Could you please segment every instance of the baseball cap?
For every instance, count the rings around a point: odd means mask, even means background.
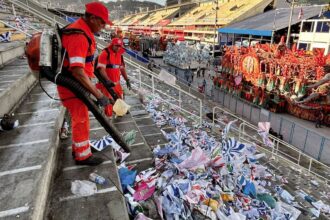
[[[113,25],[113,23],[109,20],[108,16],[109,17],[108,9],[101,3],[99,2],[90,2],[92,3],[88,3],[85,5],[86,9],[85,12],[96,16],[101,18],[106,24]]]
[[[111,42],[111,45],[119,46],[123,47],[123,41],[121,39],[117,38],[113,38]]]

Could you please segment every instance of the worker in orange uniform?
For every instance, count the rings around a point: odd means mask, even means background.
[[[112,88],[119,98],[123,99],[123,90],[120,84],[120,76],[122,75],[126,81],[126,86],[127,84],[128,89],[131,89],[131,85],[126,73],[124,61],[122,56],[125,51],[123,47],[123,43],[121,39],[117,38],[113,38],[109,46],[102,51],[98,59],[97,69],[107,81],[109,81],[108,85],[104,85]],[[99,83],[96,87],[99,89],[108,97],[112,99],[111,95],[109,93],[106,89],[103,84]],[[105,106],[105,114],[110,117],[112,116],[112,105]]]
[[[108,19],[109,14],[107,8],[101,3],[97,2],[93,2],[85,5],[86,8],[84,16],[66,27],[62,32],[62,45],[65,50],[63,56],[65,57],[62,72],[70,74],[96,98],[99,105],[105,107],[110,104],[110,100],[97,89],[90,79],[94,77],[93,57],[96,49],[96,42],[93,34],[98,32],[105,27],[106,24],[113,24]],[[89,116],[87,106],[68,89],[60,86],[58,86],[58,92],[63,104],[68,110],[71,116],[72,132],[72,145],[73,155],[77,165],[97,165],[103,162],[102,158],[92,155],[89,139]]]

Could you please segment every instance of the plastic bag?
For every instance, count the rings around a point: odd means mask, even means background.
[[[113,111],[115,112],[116,116],[121,116],[126,115],[130,108],[131,107],[127,104],[121,99],[117,99],[114,105],[113,106]]]
[[[133,185],[136,177],[137,171],[132,171],[128,169],[125,167],[121,168],[118,171],[121,183],[122,186],[125,191],[127,185]]]
[[[96,184],[90,181],[84,180],[75,180],[75,181],[71,183],[71,191],[74,195],[81,196],[89,196],[94,194],[97,192],[97,188]]]
[[[174,85],[176,84],[176,77],[167,72],[165,69],[161,69],[161,70],[158,76],[161,80],[167,83],[167,84]]]
[[[128,132],[124,135],[123,139],[124,137],[124,140],[129,146],[135,143],[136,133],[136,131],[134,130],[132,130]]]

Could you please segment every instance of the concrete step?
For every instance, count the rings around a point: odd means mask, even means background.
[[[21,50],[20,46],[20,44],[8,44],[13,45],[12,50],[7,48],[7,50],[3,53],[9,53],[10,50],[15,54],[16,52],[16,57],[11,55],[14,59],[14,61],[10,63],[6,63],[6,66],[0,70],[0,102],[6,104],[0,106],[0,116],[10,112],[21,101],[23,96],[27,94],[28,92],[37,81],[35,77],[30,71],[26,59],[17,59],[17,56],[22,55],[17,51]],[[3,54],[0,51],[0,59]],[[0,44],[0,49],[2,45],[4,45]],[[4,58],[8,60],[8,57]]]
[[[106,157],[106,162],[97,167],[75,166],[71,154],[71,139],[62,142],[60,157],[60,162],[48,203],[47,218],[51,219],[128,219],[127,210],[124,199],[113,184],[104,187],[98,186],[100,193],[90,196],[81,198],[73,196],[70,190],[72,181],[77,180],[87,180],[90,173],[96,172],[105,177],[110,178],[119,186],[119,178],[116,164],[112,162],[115,161],[112,150],[108,149],[95,154]],[[126,165],[136,165],[135,167],[139,172],[153,166],[153,162],[152,147],[150,146],[167,142],[161,133],[159,128],[155,126],[148,113],[138,114],[136,113],[145,108],[140,104],[137,96],[126,96],[125,101],[132,106],[130,113],[122,117],[113,118],[112,122],[117,129],[123,134],[130,131],[135,130],[136,134],[135,143],[130,146],[131,150],[131,154],[126,161]],[[98,139],[107,134],[94,117],[90,114],[90,139]]]
[[[112,220],[121,219],[125,220],[129,219],[124,199],[120,192],[121,188],[114,155],[112,149],[108,148],[101,152],[95,154],[104,158],[106,162],[96,167],[80,166],[75,165],[74,161],[71,154],[71,137],[70,137],[61,143],[59,162],[52,187],[50,195],[48,199],[47,219],[61,220],[62,219],[114,219]],[[106,186],[102,186],[98,185],[98,193],[87,197],[75,197],[71,192],[71,183],[75,180],[88,180],[89,174],[93,172],[96,172],[100,175],[113,181],[113,182]],[[95,118],[91,115],[90,124],[90,139],[99,139],[108,133],[103,129]],[[115,125],[121,126],[123,124],[120,123]],[[129,118],[125,118],[125,120],[130,120]],[[70,121],[69,117],[67,120]]]
[[[42,100],[46,99],[46,95],[41,96],[33,103],[30,102],[30,93],[17,109],[14,116],[20,121],[20,126],[10,131],[0,132],[0,200],[5,202],[0,202],[0,218],[7,219],[39,219],[43,219],[44,209],[53,168],[55,161],[59,139],[58,131],[62,125],[65,112],[63,108],[50,102],[47,106]],[[48,82],[46,85],[48,89],[55,90],[55,86]],[[39,87],[32,88],[32,93],[37,92]]]
[[[10,42],[6,43],[0,43],[0,68],[4,67],[4,66],[18,57],[24,54],[24,50],[25,44],[24,42]]]

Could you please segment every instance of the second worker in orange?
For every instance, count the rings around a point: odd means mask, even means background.
[[[131,89],[131,85],[126,73],[123,55],[125,53],[125,49],[123,48],[123,44],[122,40],[118,38],[113,38],[110,45],[101,52],[98,58],[98,62],[96,67],[102,75],[108,82],[107,86],[112,88],[119,98],[123,99],[123,90],[120,84],[120,76],[122,75],[126,82],[128,89]],[[97,88],[101,90],[104,95],[112,99],[111,95],[109,93],[105,87],[102,83],[98,83]],[[113,109],[111,104],[105,107],[105,114],[110,117],[112,116]]]

